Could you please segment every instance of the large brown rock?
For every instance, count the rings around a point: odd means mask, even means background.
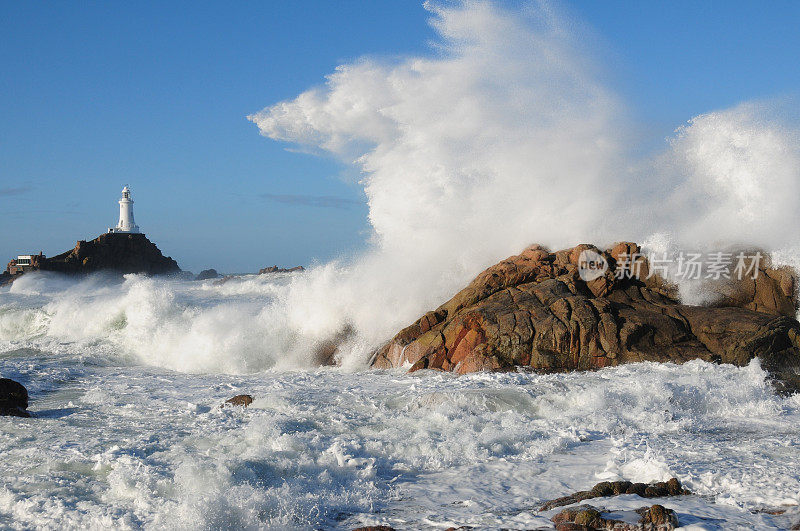
[[[682,362],[695,359],[744,365],[758,356],[769,371],[793,373],[800,369],[800,325],[796,319],[795,276],[789,271],[762,267],[757,280],[729,281],[720,292],[723,301],[712,308],[684,305],[677,299],[677,290],[658,275],[650,275],[650,265],[643,256],[636,259],[638,276],[619,278],[617,269],[623,267],[624,257],[641,252],[636,244],[624,242],[604,252],[588,244],[552,253],[536,245],[487,269],[446,303],[401,331],[373,355],[372,366],[380,369],[408,365],[414,370],[425,368],[464,373],[485,370],[504,370],[519,367],[548,371],[593,369],[639,361]],[[581,279],[578,264],[582,251],[598,253],[610,267],[587,281]]]

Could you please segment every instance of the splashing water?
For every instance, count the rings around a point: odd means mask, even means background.
[[[603,246],[621,240],[644,241],[666,233],[672,248],[710,249],[729,244],[757,245],[770,251],[792,252],[800,242],[800,146],[798,131],[777,119],[776,104],[748,103],[695,117],[677,131],[662,153],[642,159],[633,156],[622,102],[598,81],[590,56],[565,28],[570,25],[552,7],[544,4],[520,14],[507,12],[486,2],[466,2],[449,8],[428,5],[440,40],[430,57],[411,57],[392,62],[366,58],[337,68],[323,87],[312,89],[292,100],[273,105],[249,117],[265,136],[332,154],[358,167],[369,203],[369,219],[374,229],[375,249],[350,264],[335,286],[325,285],[330,273],[311,273],[314,294],[304,290],[290,304],[312,305],[315,318],[330,322],[319,299],[344,295],[349,303],[335,307],[336,319],[354,326],[370,346],[447,299],[479,271],[535,242],[557,249],[589,241]],[[348,355],[364,357],[356,348]]]

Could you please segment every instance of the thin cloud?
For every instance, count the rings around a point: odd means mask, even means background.
[[[280,194],[262,193],[260,197],[277,202],[285,204],[297,205],[324,208],[330,208],[347,209],[354,205],[361,204],[362,201],[334,196],[321,196],[302,194],[297,195],[293,194]]]
[[[32,187],[28,186],[22,186],[24,187],[10,188],[0,188],[0,197],[5,197],[10,196],[21,195],[26,193],[32,190]]]

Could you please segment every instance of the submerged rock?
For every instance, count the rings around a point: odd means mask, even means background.
[[[30,414],[26,411],[28,406],[28,393],[25,387],[20,383],[10,379],[4,378],[0,378],[0,416],[30,417]]]
[[[588,505],[583,505],[566,509],[551,518],[558,531],[608,530],[621,531],[669,531],[678,527],[679,523],[675,512],[660,505],[654,505],[650,507],[643,507],[634,511],[634,516],[640,516],[637,523],[612,518],[611,513],[603,509]],[[624,511],[613,511],[615,515]]]
[[[795,394],[800,393],[800,375],[792,373],[777,373],[772,375],[771,382],[777,394],[784,396],[789,396]]]
[[[691,492],[683,488],[678,478],[672,478],[668,481],[649,484],[641,483],[633,483],[629,481],[600,482],[587,491],[579,491],[573,494],[545,502],[539,509],[545,511],[558,507],[572,504],[594,498],[626,494],[635,494],[644,498],[651,498],[684,495],[690,495]]]
[[[412,371],[425,368],[462,373],[523,367],[541,371],[585,370],[643,361],[682,363],[694,359],[744,366],[758,356],[764,368],[772,372],[796,373],[800,368],[800,324],[796,319],[795,277],[790,271],[761,266],[757,280],[731,281],[720,287],[722,302],[713,307],[690,306],[679,303],[676,288],[656,274],[650,275],[650,265],[643,256],[625,264],[624,256],[636,256],[641,249],[634,243],[622,243],[604,252],[588,244],[552,253],[536,245],[487,269],[454,297],[397,334],[373,356],[372,367],[392,368],[410,364]],[[588,280],[581,279],[579,263],[585,253],[593,253],[606,263],[608,268]],[[632,277],[618,274],[623,265],[638,274]]]
[[[252,396],[247,394],[240,394],[242,395],[237,395],[225,401],[224,405],[248,407],[254,400]]]
[[[313,360],[316,366],[330,366],[337,365],[338,361],[336,357],[340,346],[354,335],[355,331],[353,327],[349,325],[345,325],[341,330],[334,335],[320,342],[313,350]]]

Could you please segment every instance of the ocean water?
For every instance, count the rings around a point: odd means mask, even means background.
[[[605,48],[551,2],[533,2],[518,10],[481,0],[425,4],[435,33],[429,51],[394,57],[362,57],[343,64],[297,97],[269,105],[248,117],[263,135],[298,150],[336,157],[363,187],[371,230],[363,254],[314,267],[302,275],[247,276],[221,284],[128,276],[121,280],[97,275],[78,281],[31,273],[0,291],[0,376],[20,381],[30,390],[32,419],[0,418],[0,529],[62,528],[229,529],[350,529],[362,524],[388,524],[400,529],[439,529],[466,524],[477,529],[548,529],[552,513],[537,513],[540,502],[609,480],[654,481],[676,476],[698,496],[643,501],[631,495],[590,502],[620,511],[657,501],[676,510],[683,525],[693,529],[786,529],[800,519],[800,397],[776,397],[758,363],[739,368],[694,362],[683,365],[638,364],[592,372],[542,376],[518,373],[457,376],[432,372],[372,371],[365,368],[370,350],[428,310],[448,299],[483,269],[535,242],[557,250],[588,241],[603,246],[622,240],[638,241],[657,251],[717,251],[731,244],[757,246],[789,266],[800,263],[800,130],[792,101],[747,101],[694,116],[676,117],[676,132],[658,148],[639,138],[653,124],[632,122],[638,110],[607,84]],[[315,349],[348,330],[337,368],[315,366]],[[223,400],[244,392],[256,397],[249,409],[219,408]],[[704,292],[684,289],[687,302],[706,301]]]
[[[77,281],[32,273],[0,291],[0,376],[22,381],[31,394],[32,419],[0,418],[0,529],[112,528],[183,529],[344,529],[381,522],[402,529],[439,529],[466,524],[478,529],[549,529],[552,512],[537,513],[540,502],[587,488],[602,480],[655,481],[676,476],[697,495],[655,500],[677,511],[682,524],[690,529],[782,529],[800,519],[800,396],[776,397],[758,363],[742,368],[693,362],[682,365],[642,363],[586,373],[539,375],[524,373],[455,375],[433,372],[373,371],[365,368],[366,351],[347,360],[346,368],[314,368],[310,352],[319,338],[286,316],[284,301],[296,275],[250,276],[220,284],[127,276],[122,281],[100,276]],[[617,510],[637,508],[655,501],[626,496],[589,502]],[[256,397],[250,408],[219,408],[223,400],[244,392]]]

